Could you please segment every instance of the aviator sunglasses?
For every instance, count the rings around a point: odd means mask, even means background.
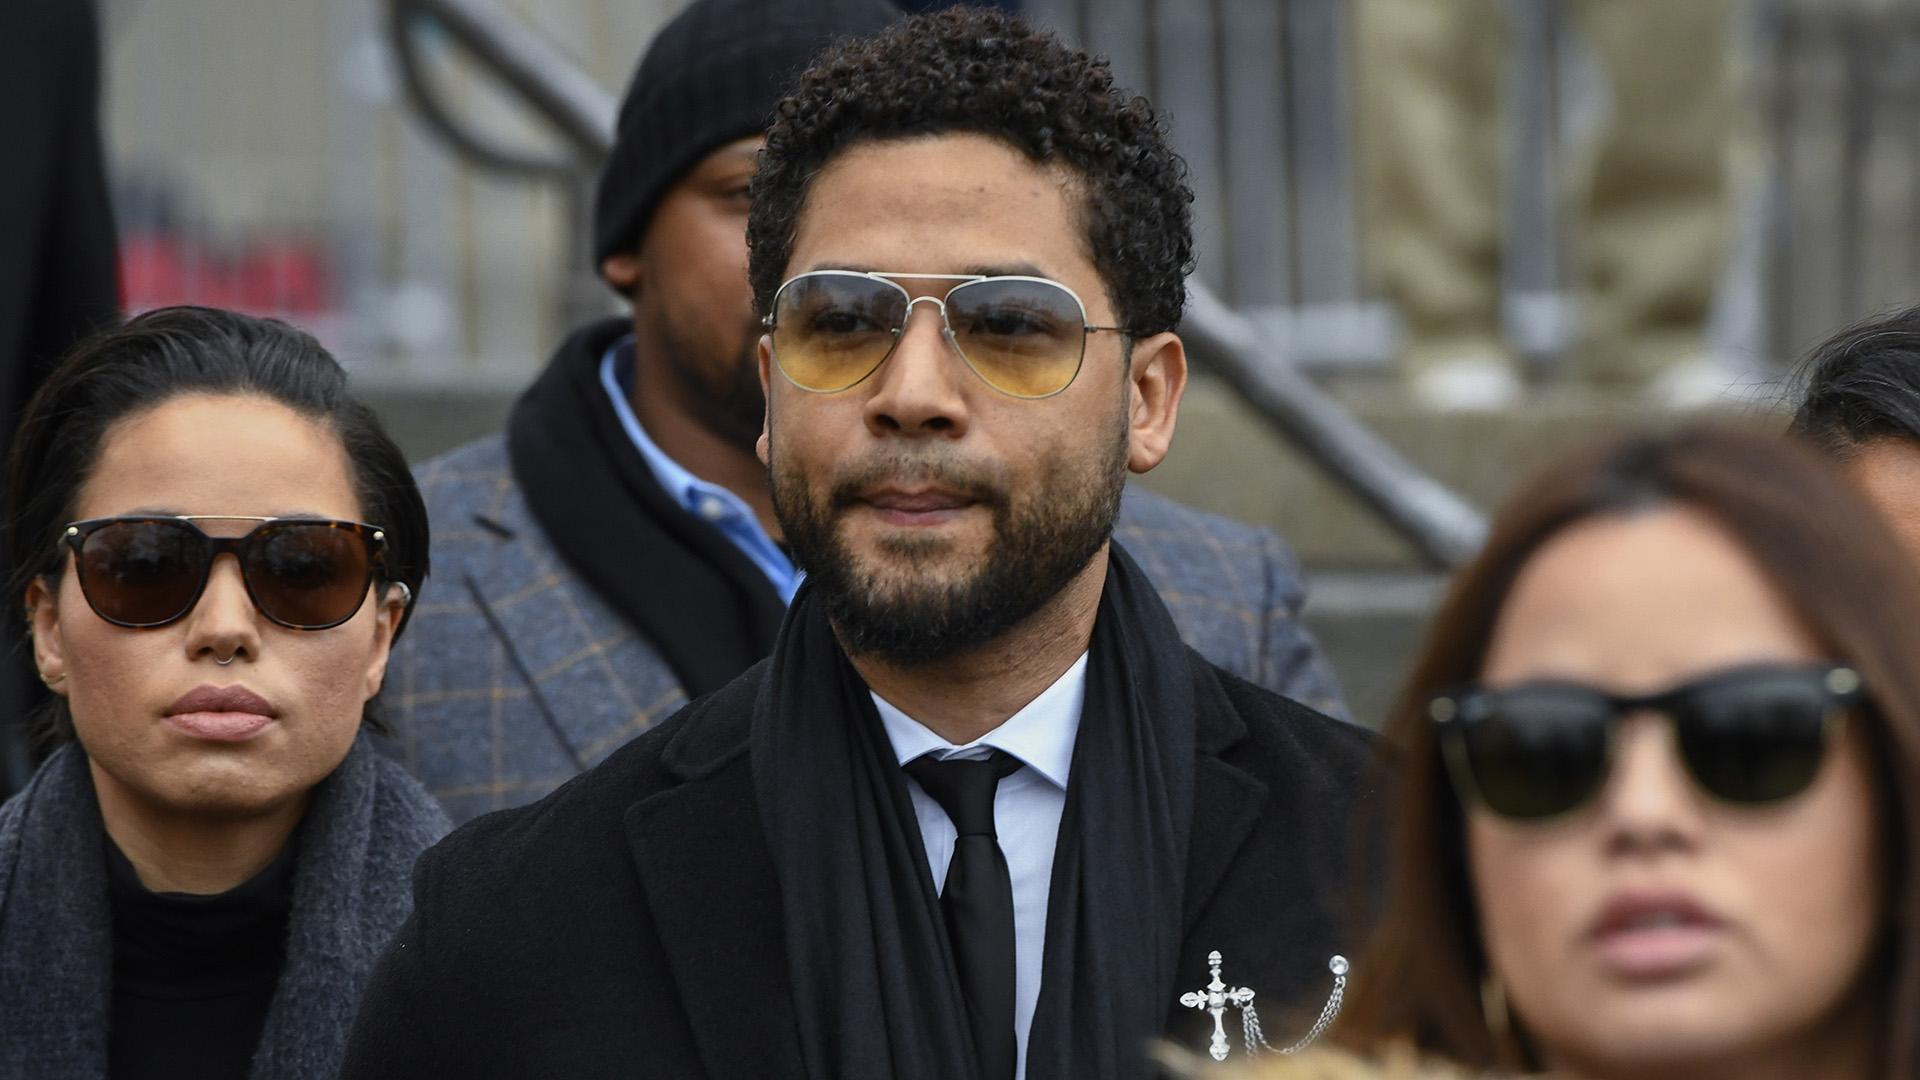
[[[248,596],[263,616],[280,626],[301,630],[325,630],[350,620],[363,604],[385,550],[385,533],[376,526],[348,521],[220,515],[110,517],[73,522],[63,531],[62,542],[73,550],[79,586],[91,609],[105,621],[128,628],[156,628],[175,622],[192,610],[205,590],[215,557],[229,553],[237,559]],[[198,527],[197,521],[250,521],[258,523],[241,536],[213,537]]]
[[[902,335],[914,304],[933,303],[942,315],[944,333],[970,368],[989,386],[1013,397],[1036,399],[1056,395],[1071,385],[1082,363],[1089,331],[1128,332],[1122,327],[1089,325],[1082,300],[1064,284],[1039,277],[891,273],[824,270],[800,274],[781,285],[763,322],[770,335],[774,360],[784,377],[805,391],[830,393],[848,389],[871,375],[890,355]],[[958,282],[942,296],[912,296],[897,280]]]
[[[1828,744],[1849,707],[1863,699],[1861,680],[1852,669],[1836,666],[1752,665],[1712,674],[1653,695],[1623,696],[1573,682],[1540,681],[1496,689],[1472,686],[1431,698],[1428,706],[1456,792],[1503,818],[1536,821],[1568,813],[1591,801],[1603,787],[1610,770],[1616,731],[1625,715],[1644,709],[1661,714],[1672,723],[1684,768],[1704,792],[1725,803],[1750,807],[1780,802],[1803,793],[1817,776]]]

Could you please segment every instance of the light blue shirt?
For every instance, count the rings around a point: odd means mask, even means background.
[[[995,829],[1010,872],[1014,909],[1016,961],[1015,1031],[1017,1039],[1017,1080],[1024,1080],[1030,1029],[1040,987],[1051,876],[1074,746],[1083,708],[1088,657],[1085,652],[1058,680],[997,728],[966,746],[954,746],[874,693],[872,697],[900,765],[933,753],[938,759],[983,757],[994,748],[1019,759],[1025,765],[1000,781],[994,804]],[[936,888],[943,888],[957,833],[942,807],[909,777],[908,786]]]
[[[753,510],[738,495],[724,487],[700,479],[671,458],[652,441],[630,406],[628,382],[632,370],[633,338],[629,334],[616,341],[603,356],[599,375],[620,423],[664,490],[690,513],[710,524],[733,544],[767,576],[784,603],[790,603],[803,575],[763,528]]]

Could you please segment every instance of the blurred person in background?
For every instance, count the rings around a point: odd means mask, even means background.
[[[149,313],[80,346],[51,373],[27,409],[10,459],[7,539],[16,566],[9,597],[30,619],[34,663],[56,701],[45,722],[55,749],[25,789],[0,808],[0,1076],[27,1078],[109,1077],[284,1078],[334,1076],[362,986],[377,954],[408,911],[411,864],[450,825],[430,795],[361,736],[390,651],[427,571],[428,520],[402,454],[366,406],[346,394],[344,372],[312,337],[279,323],[210,309],[177,307]]]
[[[84,335],[113,321],[118,311],[115,228],[109,204],[100,133],[100,44],[92,0],[9,0],[0,6],[0,140],[7,162],[0,170],[0,343],[0,446],[7,445],[27,400],[56,359]],[[15,623],[0,622],[0,781],[0,799],[22,786],[34,762],[22,719],[46,701]]]
[[[901,16],[883,0],[695,0],[658,34],[640,63],[621,107],[615,146],[598,184],[594,243],[603,278],[632,304],[632,312],[576,329],[513,408],[505,435],[485,438],[420,466],[419,478],[437,528],[434,558],[448,587],[415,615],[415,630],[397,649],[386,703],[399,734],[395,749],[457,820],[536,800],[692,699],[715,690],[768,653],[800,577],[774,518],[766,468],[754,452],[765,408],[754,351],[761,332],[746,279],[748,187],[765,128],[785,82],[833,38],[876,30]],[[1115,530],[1162,592],[1186,641],[1226,669],[1335,716],[1345,714],[1328,665],[1297,618],[1305,596],[1295,556],[1273,533],[1188,509],[1140,490],[1127,492]]]
[[[1579,327],[1568,364],[1578,379],[1600,390],[1645,392],[1665,404],[1698,405],[1718,397],[1730,380],[1710,358],[1704,331],[1733,228],[1726,170],[1735,109],[1728,61],[1730,0],[1653,3],[1577,0],[1562,5],[1605,78],[1598,131],[1557,135],[1566,148],[1563,173],[1551,180],[1571,212],[1567,234],[1575,255],[1569,268]],[[1502,330],[1502,254],[1528,238],[1502,236],[1508,144],[1502,119],[1503,81],[1511,66],[1507,0],[1362,0],[1356,9],[1364,220],[1372,275],[1397,310],[1405,333],[1401,365],[1418,400],[1440,408],[1499,408],[1520,400],[1524,373]]]
[[[1415,1050],[1476,1070],[1539,1071],[1586,1080],[1910,1078],[1920,1064],[1920,879],[1920,669],[1920,578],[1892,530],[1823,458],[1792,442],[1734,429],[1698,428],[1612,440],[1549,466],[1500,514],[1487,547],[1453,584],[1388,733],[1399,751],[1387,904],[1371,949],[1359,960],[1337,1038],[1364,1051]]]
[[[1792,424],[1794,430],[1842,462],[1847,472],[1892,523],[1916,558],[1920,560],[1920,307],[1911,307],[1861,321],[1834,335],[1811,352],[1801,371],[1802,393]]]

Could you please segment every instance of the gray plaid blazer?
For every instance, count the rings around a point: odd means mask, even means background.
[[[379,713],[395,731],[382,745],[439,799],[456,822],[536,800],[679,708],[688,699],[659,653],[563,563],[527,507],[510,469],[504,436],[490,436],[422,464],[416,471],[433,525],[431,580],[390,660]],[[1114,534],[1155,582],[1187,641],[1216,664],[1331,715],[1345,716],[1335,682],[1318,648],[1297,619],[1305,595],[1295,557],[1274,533],[1193,510],[1143,491],[1128,489]]]

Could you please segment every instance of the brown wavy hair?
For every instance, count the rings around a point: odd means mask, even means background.
[[[1920,1076],[1920,935],[1920,864],[1912,849],[1920,830],[1920,665],[1920,575],[1890,529],[1827,460],[1793,440],[1745,428],[1707,425],[1606,439],[1553,463],[1532,479],[1498,516],[1482,553],[1458,575],[1434,619],[1430,636],[1385,730],[1394,753],[1386,902],[1356,976],[1335,1038],[1372,1054],[1405,1044],[1477,1069],[1539,1069],[1521,1042],[1492,1035],[1480,993],[1487,967],[1466,860],[1463,809],[1449,783],[1425,705],[1433,694],[1480,675],[1496,623],[1515,580],[1534,554],[1569,526],[1588,519],[1681,505],[1709,515],[1755,559],[1773,587],[1830,656],[1862,673],[1871,705],[1861,711],[1888,842],[1886,940],[1870,977],[1884,981],[1875,999],[1883,1009],[1875,1071],[1886,1078]]]

